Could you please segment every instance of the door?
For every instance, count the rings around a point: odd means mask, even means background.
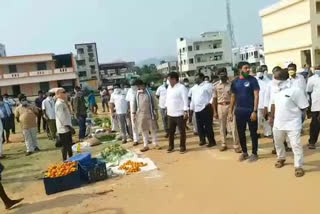
[[[13,96],[16,97],[20,94],[21,94],[20,85],[13,85],[12,88]]]
[[[40,82],[40,90],[46,93],[47,92],[50,90],[49,82]]]

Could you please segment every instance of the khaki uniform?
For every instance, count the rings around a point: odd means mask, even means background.
[[[224,83],[220,82],[215,86],[214,91],[214,97],[217,98],[217,102],[218,106],[217,105],[218,114],[220,122],[220,133],[222,137],[221,142],[222,140],[222,146],[226,146],[226,140],[227,127],[228,125],[231,129],[233,138],[234,148],[239,148],[239,139],[237,129],[235,123],[235,117],[232,123],[228,121],[228,116],[230,108],[231,94],[231,83],[229,82]]]

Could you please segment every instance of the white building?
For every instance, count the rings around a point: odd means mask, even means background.
[[[83,87],[89,87],[97,89],[101,83],[100,78],[99,66],[97,48],[96,43],[83,43],[81,44],[77,44],[76,43],[75,48],[77,51],[76,59],[77,69],[78,77],[79,75],[80,85]]]
[[[181,38],[177,39],[178,59],[179,66],[179,70],[182,74],[182,76],[194,76],[196,72],[200,71],[209,76],[213,75],[216,69],[220,67],[227,67],[229,74],[233,76],[232,67],[232,52],[231,43],[228,34],[224,31],[219,32],[206,32],[202,34],[200,38],[194,39]]]
[[[233,54],[233,66],[235,66],[241,61],[246,61],[250,63],[251,65],[255,65],[257,66],[265,64],[264,52],[264,48],[262,44],[257,44],[253,45],[249,45],[241,47],[235,48],[232,50]]]
[[[4,45],[0,43],[0,57],[2,57],[6,56],[5,45]]]
[[[178,63],[177,61],[172,61],[170,62],[164,62],[160,63],[157,67],[157,71],[160,73],[165,74],[165,75],[171,72],[179,72],[179,68]]]

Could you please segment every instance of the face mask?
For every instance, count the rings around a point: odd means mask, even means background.
[[[262,72],[258,72],[256,76],[257,76],[257,77],[262,79],[264,75]]]
[[[248,78],[249,76],[250,75],[244,72],[241,72],[241,74],[244,78]]]
[[[320,76],[320,70],[316,70],[315,69],[314,74]]]
[[[296,73],[297,72],[293,70],[289,70],[288,72],[290,77],[293,77]]]
[[[189,83],[184,83],[184,84],[187,88],[189,85]]]

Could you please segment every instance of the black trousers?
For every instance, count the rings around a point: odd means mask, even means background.
[[[246,136],[246,127],[248,123],[251,138],[252,142],[252,153],[256,155],[257,155],[258,147],[258,137],[257,133],[258,123],[256,119],[256,121],[252,121],[251,122],[250,117],[246,116],[236,115],[236,123],[238,131],[239,139],[243,154],[244,153],[248,153],[247,149]]]
[[[318,120],[319,112],[311,112],[312,119],[310,125],[310,133],[309,144],[315,145],[317,143],[319,135],[320,129],[320,121]]]
[[[213,111],[211,105],[209,104],[201,111],[195,113],[198,131],[200,142],[206,142],[206,136],[210,145],[215,145],[216,143],[215,138],[214,140],[213,123]]]
[[[43,122],[43,128],[42,126],[44,132],[45,131],[46,133],[46,121],[43,116],[42,114],[42,110],[40,110],[38,116],[37,120],[38,132],[42,131],[40,130],[41,128],[41,119]]]
[[[62,153],[63,161],[67,160],[67,159],[69,155],[69,158],[73,156],[72,147],[72,136],[71,132],[66,132],[68,133],[59,134],[60,141],[62,146],[62,150],[61,148]]]
[[[186,149],[186,134],[185,125],[185,121],[183,116],[178,117],[174,117],[168,116],[169,134],[169,149],[173,149],[174,147],[174,139],[177,125],[180,133],[180,148],[182,149]]]

